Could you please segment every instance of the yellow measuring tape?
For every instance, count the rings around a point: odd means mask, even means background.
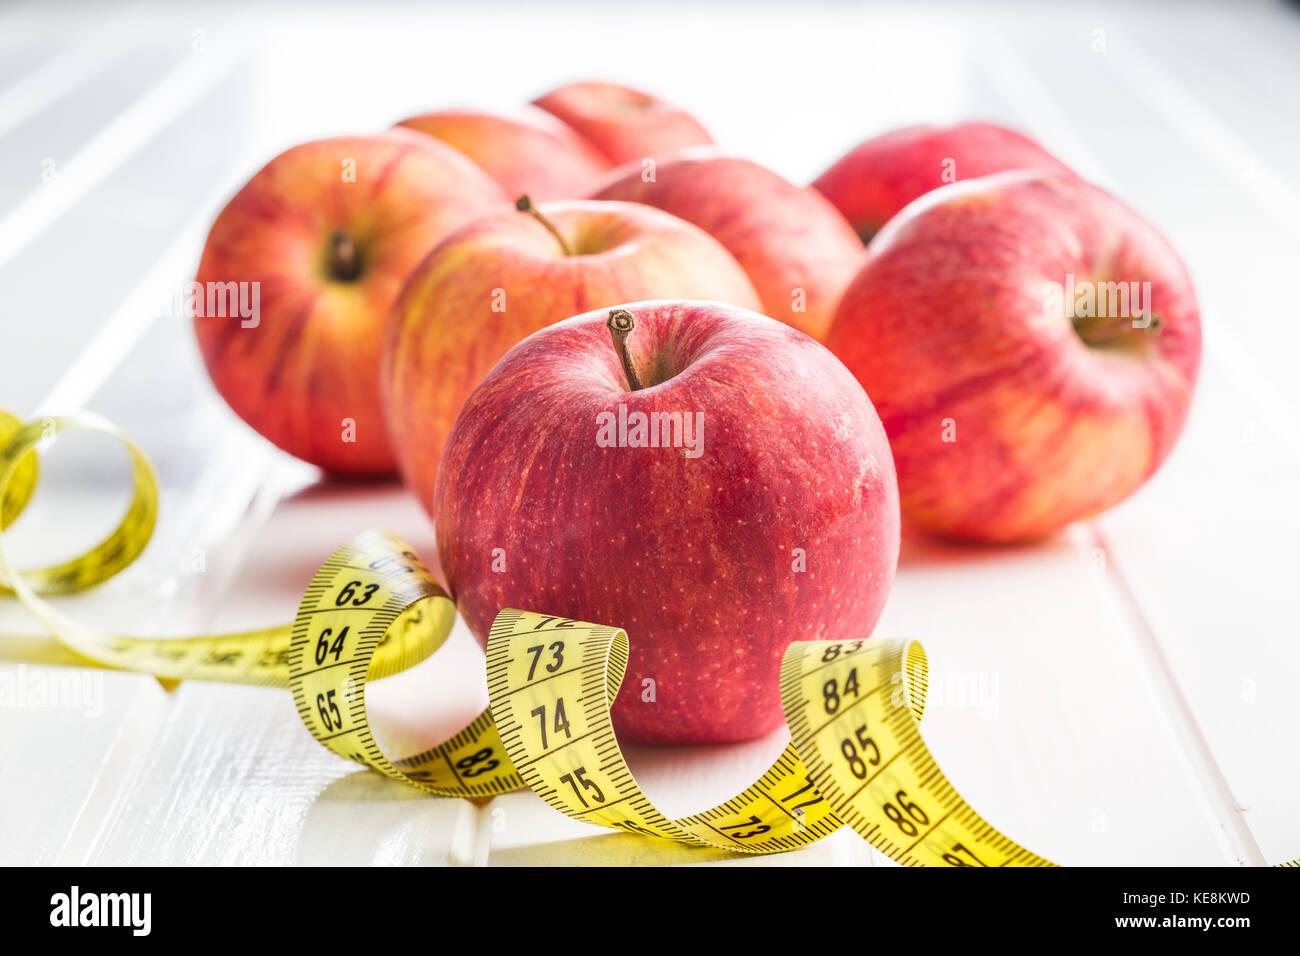
[[[634,780],[617,743],[609,713],[628,661],[628,636],[618,628],[514,609],[501,610],[491,629],[486,654],[490,707],[459,733],[433,749],[401,759],[390,759],[377,747],[364,704],[367,682],[397,673],[428,657],[444,643],[456,618],[454,604],[410,547],[392,531],[368,531],[333,554],[310,581],[292,626],[174,640],[102,635],[62,615],[38,595],[76,592],[111,578],[138,557],[152,534],[158,507],[157,479],[144,452],[106,419],[85,413],[26,424],[0,411],[0,530],[16,518],[30,498],[37,480],[36,450],[57,434],[74,430],[102,431],[124,443],[133,464],[132,500],[120,524],[90,552],[53,567],[14,573],[0,542],[0,586],[16,595],[50,632],[89,664],[141,671],[166,680],[200,679],[290,687],[303,724],[320,743],[341,756],[436,795],[480,798],[528,786],[558,811],[590,823],[689,844],[757,854],[795,850],[848,825],[877,849],[902,864],[950,866],[1051,866],[983,821],[944,777],[919,734],[926,693],[926,659],[920,643],[902,641],[796,642],[784,653],[780,691],[792,741],[768,772],[743,793],[708,811],[672,820],[656,809]]]

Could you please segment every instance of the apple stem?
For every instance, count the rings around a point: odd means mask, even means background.
[[[360,275],[362,268],[361,258],[358,250],[346,232],[339,230],[333,234],[330,241],[329,266],[332,276],[341,281],[353,281]]]
[[[610,311],[607,323],[615,348],[619,356],[630,391],[640,390],[643,386],[630,358],[627,348],[627,339],[635,326],[634,318],[630,312],[620,309],[615,309]]]
[[[556,240],[565,256],[571,256],[572,252],[557,227],[537,209],[528,195],[524,194],[517,199],[515,205],[518,211],[529,214],[546,228]]]
[[[1073,321],[1075,331],[1084,342],[1091,345],[1101,345],[1114,341],[1129,332],[1143,332],[1148,335],[1159,334],[1162,323],[1160,316],[1152,315],[1146,327],[1134,326],[1131,317],[1076,317]]]

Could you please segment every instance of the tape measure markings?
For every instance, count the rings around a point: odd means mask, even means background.
[[[991,866],[1053,866],[999,832],[976,813],[944,776],[919,733],[929,681],[924,651],[916,641],[796,641],[785,651],[780,668],[781,698],[792,741],[769,768],[745,791],[709,810],[674,819],[662,813],[638,786],[617,742],[610,711],[628,665],[628,636],[622,629],[513,609],[504,609],[491,626],[485,655],[490,706],[450,739],[417,754],[390,760],[374,738],[365,704],[366,684],[412,667],[443,646],[455,621],[455,607],[410,546],[393,532],[367,531],[329,556],[306,588],[292,625],[223,634],[158,640],[100,634],[63,616],[37,595],[75,592],[112,578],[142,553],[157,520],[158,482],[143,451],[105,419],[85,413],[26,424],[0,410],[0,535],[30,501],[40,471],[35,453],[46,438],[76,429],[107,433],[124,444],[132,461],[132,499],[116,529],[86,553],[47,568],[15,573],[0,546],[0,580],[56,638],[91,664],[148,672],[166,681],[200,679],[288,687],[301,720],[318,742],[339,755],[434,795],[488,798],[528,786],[550,805],[573,818],[636,834],[754,855],[801,848],[848,825],[877,849],[904,865]]]

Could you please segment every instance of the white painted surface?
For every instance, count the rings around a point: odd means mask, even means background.
[[[83,406],[106,414],[143,443],[163,475],[163,520],[142,562],[69,608],[118,630],[157,635],[287,620],[315,566],[351,535],[373,524],[395,527],[427,553],[433,529],[400,487],[320,485],[316,473],[273,450],[236,421],[208,386],[185,322],[159,315],[165,294],[192,274],[207,223],[226,195],[272,154],[302,138],[381,127],[416,110],[458,104],[503,108],[577,75],[601,75],[652,88],[691,107],[728,147],[805,181],[860,138],[902,124],[980,116],[1016,124],[1145,212],[1181,250],[1203,298],[1208,356],[1191,423],[1165,470],[1136,496],[1099,520],[1032,548],[980,552],[909,540],[879,634],[923,639],[937,679],[925,733],[948,776],[990,821],[1033,850],[1066,864],[1275,862],[1300,855],[1300,756],[1290,739],[1300,719],[1300,650],[1292,600],[1300,522],[1300,382],[1290,370],[1300,345],[1291,286],[1300,255],[1296,184],[1300,182],[1300,18],[1287,6],[1236,5],[1231,19],[1210,9],[854,6],[509,6],[494,16],[468,6],[266,11],[145,5],[118,19],[99,9],[26,4],[0,11],[0,403],[25,416]],[[17,663],[37,642],[0,637],[7,672],[84,679],[80,706],[0,709],[0,863],[886,863],[848,832],[790,857],[751,861],[608,832],[563,818],[527,792],[476,804],[427,798],[339,761],[310,740],[284,693],[191,683],[168,695],[150,678]],[[33,561],[84,545],[121,504],[124,470],[111,448],[77,438],[54,450],[47,483],[11,535],[13,554]],[[482,707],[481,653],[461,626],[446,651],[378,687],[373,707],[393,752],[432,742]],[[781,748],[780,736],[740,747],[630,753],[636,776],[667,812],[696,811],[746,785]],[[0,603],[0,635],[31,634],[33,625],[10,602]],[[68,175],[41,181],[45,158]]]

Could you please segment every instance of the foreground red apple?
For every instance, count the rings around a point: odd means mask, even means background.
[[[587,140],[613,164],[617,165],[661,155],[689,146],[711,144],[712,138],[699,122],[681,108],[642,91],[611,83],[589,82],[572,83],[558,88],[534,100],[534,104],[557,117]]]
[[[1202,349],[1198,308],[1189,279],[1175,252],[1151,226],[1110,195],[1071,176],[1007,173],[938,190],[893,220],[872,244],[869,260],[845,294],[827,344],[857,376],[877,404],[896,460],[904,516],[926,529],[959,538],[1000,543],[1034,538],[1101,511],[1127,496],[1153,474],[1172,448],[1188,413]]]
[[[1068,172],[1067,167],[1032,140],[1010,129],[989,123],[969,122],[949,127],[917,126],[904,128],[867,140],[850,151],[814,181],[813,186],[828,198],[852,225],[865,243],[893,216],[914,199],[945,184],[1010,170],[1025,169]]]
[[[588,313],[538,331],[508,352],[469,398],[448,440],[434,496],[439,556],[461,613],[482,642],[501,607],[518,607],[626,628],[631,647],[627,678],[613,708],[615,727],[625,740],[678,745],[751,739],[782,724],[778,669],[783,649],[793,640],[868,638],[882,608],[894,574],[899,540],[896,481],[884,432],[867,396],[852,376],[823,346],[795,330],[747,310],[715,303],[659,301]],[[622,338],[633,374],[628,375],[610,332]]]
[[[426,509],[431,508],[437,466],[448,434],[468,394],[509,348],[533,332],[589,308],[654,297],[713,299],[757,310],[758,298],[741,268],[720,244],[698,228],[656,209],[627,203],[577,201],[543,205],[539,211],[556,235],[531,216],[509,211],[476,221],[446,239],[413,273],[396,304],[386,330],[382,379],[390,432],[404,479]]]
[[[499,183],[511,197],[529,193],[537,201],[584,197],[610,165],[603,155],[562,122],[540,109],[529,108],[511,116],[465,110],[446,110],[422,114],[402,121],[399,125],[434,137],[464,153]]]
[[[593,197],[650,204],[696,224],[717,238],[734,255],[753,282],[768,315],[820,339],[828,328],[840,296],[864,258],[861,244],[844,218],[816,191],[791,184],[777,174],[751,161],[724,156],[712,150],[693,150],[658,163],[650,182],[639,167],[611,175],[618,177],[599,188]]]
[[[383,418],[378,377],[383,325],[405,278],[430,248],[453,229],[508,202],[499,186],[462,154],[426,136],[403,130],[380,135],[319,140],[292,148],[271,161],[244,186],[220,213],[209,234],[196,278],[211,305],[214,291],[252,289],[260,303],[256,317],[202,308],[193,318],[199,344],[214,385],[232,409],[258,432],[288,452],[333,472],[362,475],[391,473],[395,466]]]

